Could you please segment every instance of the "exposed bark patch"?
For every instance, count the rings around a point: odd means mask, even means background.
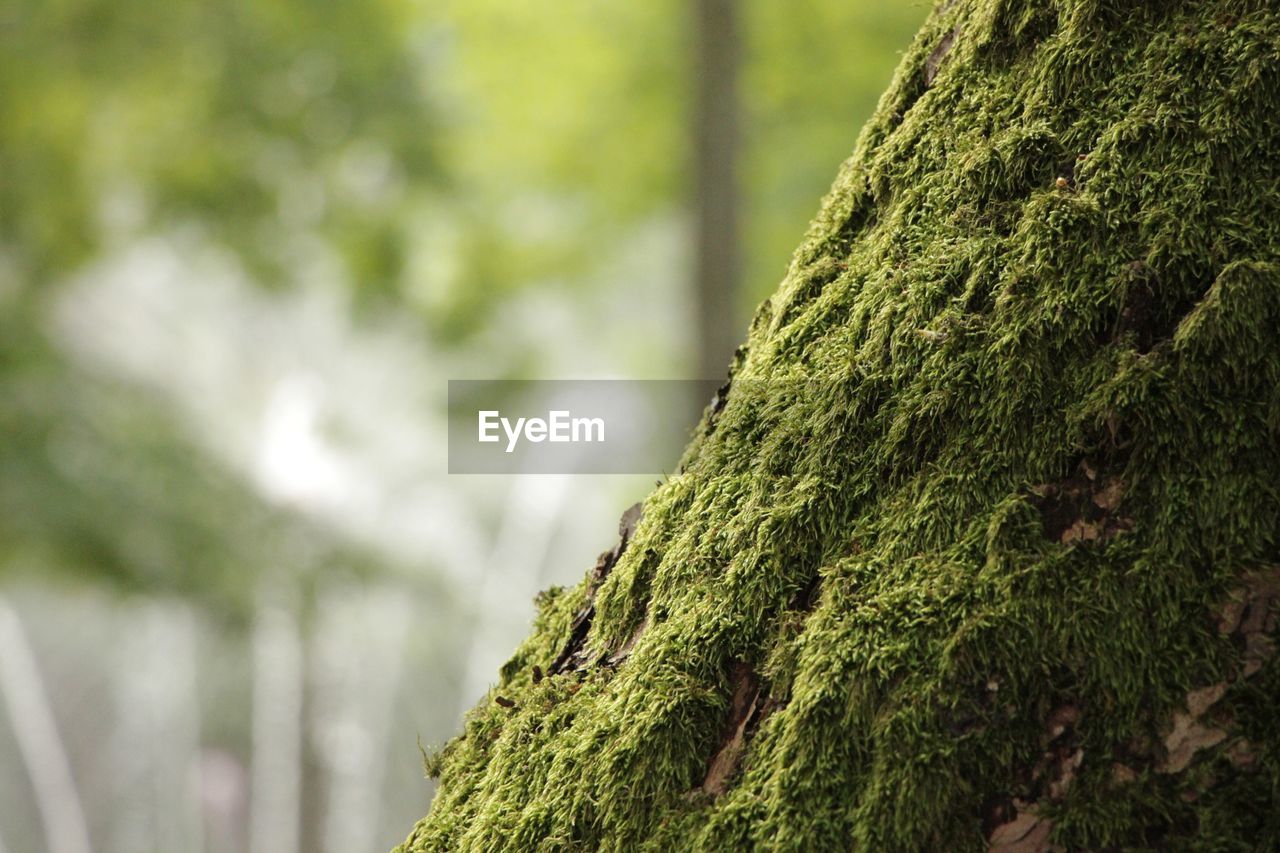
[[[1242,656],[1242,675],[1247,678],[1257,673],[1265,661],[1275,654],[1276,648],[1274,636],[1280,616],[1280,567],[1273,567],[1245,575],[1242,587],[1233,591],[1216,613],[1218,631],[1223,635],[1233,635],[1240,647]]]
[[[765,719],[785,703],[774,698],[766,687],[762,687],[754,709],[748,719],[744,732],[745,739],[749,742],[759,729]]]
[[[957,25],[953,30],[946,34],[926,59],[924,66],[924,82],[926,87],[931,86],[937,75],[939,69],[944,60],[950,52],[961,30],[961,26]]]
[[[571,626],[570,638],[558,656],[550,665],[548,671],[553,674],[559,674],[571,669],[577,669],[586,664],[585,653],[585,642],[595,611],[594,605],[590,604],[578,612],[575,616]]]
[[[619,556],[633,537],[637,527],[643,515],[643,503],[637,502],[627,509],[620,518],[619,525],[620,542],[616,549]]]
[[[1077,705],[1069,703],[1058,707],[1051,713],[1046,721],[1042,742],[1045,750],[1032,772],[1033,790],[1037,795],[1037,800],[1046,799],[1054,803],[1063,801],[1085,756],[1077,741],[1076,729],[1081,713]]]
[[[1052,822],[1038,814],[1034,805],[1013,799],[1014,818],[996,827],[989,836],[989,850],[1004,853],[1043,853],[1057,849],[1047,841],[1052,831]]]
[[[728,783],[738,766],[748,735],[758,724],[758,711],[762,709],[760,681],[749,663],[738,661],[733,666],[731,677],[733,688],[728,716],[721,731],[720,745],[710,761],[701,789],[715,797],[727,791]]]
[[[727,402],[732,383],[732,379],[728,379],[717,388],[711,403],[711,416],[717,416],[723,410]]]
[[[1250,767],[1256,758],[1251,745],[1243,738],[1231,739],[1232,716],[1217,706],[1231,685],[1225,681],[1188,691],[1183,710],[1175,711],[1162,739],[1162,754],[1154,764],[1155,771],[1165,774],[1178,774],[1191,766],[1202,752],[1231,741],[1223,753],[1232,765],[1238,768]],[[1274,635],[1280,615],[1280,568],[1272,567],[1245,575],[1242,586],[1232,592],[1215,613],[1219,634],[1237,637],[1242,655],[1240,677],[1245,680],[1255,675],[1275,652]],[[1190,791],[1186,794],[1194,798],[1199,792]]]
[[[1118,785],[1128,784],[1134,781],[1138,778],[1138,774],[1133,768],[1122,762],[1114,762],[1112,766],[1112,779]]]
[[[619,523],[619,541],[615,547],[602,553],[588,576],[586,591],[587,602],[575,615],[571,625],[570,636],[564,648],[548,668],[548,673],[555,674],[584,668],[591,663],[591,656],[586,647],[586,641],[595,612],[594,599],[597,591],[610,574],[632,539],[643,512],[641,503],[637,503],[624,512]]]
[[[1065,715],[1053,724],[1057,732],[1033,774],[1033,778],[1041,784],[1048,799],[1053,802],[1061,802],[1075,779],[1077,772],[1083,761],[1084,755],[1083,750],[1076,743],[1074,727],[1079,713],[1075,706],[1065,706],[1060,711]]]
[[[1123,499],[1125,486],[1119,478],[1103,474],[1097,467],[1086,461],[1081,463],[1079,473],[1062,481],[1038,485],[1031,488],[1033,502],[1040,511],[1045,538],[1067,544],[1105,541],[1132,529],[1133,519],[1119,515],[1117,511]]]
[[[1036,810],[1046,803],[1063,803],[1085,759],[1076,731],[1081,715],[1080,707],[1070,703],[1057,707],[1046,719],[1042,742],[1045,749],[1017,797],[993,800],[984,809],[984,825],[991,851],[1046,851],[1055,849],[1048,841],[1053,825]],[[1184,772],[1210,749],[1240,770],[1251,767],[1256,760],[1255,748],[1244,738],[1231,736],[1232,716],[1220,703],[1231,686],[1225,681],[1188,691],[1181,710],[1175,711],[1156,743],[1140,735],[1118,750],[1111,764],[1112,783],[1123,786],[1137,780],[1145,768],[1167,776]],[[1242,660],[1241,678],[1250,678],[1275,651],[1272,636],[1280,619],[1280,567],[1250,573],[1215,613],[1219,633],[1239,638]],[[1087,463],[1082,481],[1090,483],[1087,497],[1098,508],[1113,511],[1123,497],[1122,487],[1096,473]],[[1187,803],[1196,800],[1204,791],[1191,787],[1179,794]],[[1078,481],[1065,491],[1084,494],[1084,485]]]
[[[1021,792],[1023,796],[998,800],[990,804],[984,815],[984,825],[990,850],[1006,853],[1038,853],[1060,849],[1048,841],[1054,824],[1040,813],[1044,803],[1059,803],[1064,800],[1084,760],[1084,751],[1078,744],[1077,727],[1082,712],[1075,703],[1066,703],[1055,708],[1046,719],[1040,741],[1044,750],[1031,772],[1030,784]]]
[[[607,658],[606,662],[611,666],[617,666],[627,659],[630,655],[639,639],[649,626],[649,618],[646,614],[646,616],[623,644]]]
[[[707,418],[706,435],[710,435],[715,431],[717,419],[727,403],[732,384],[732,377],[730,377],[718,387],[711,400],[709,413]]]
[[[1217,745],[1228,737],[1227,731],[1200,721],[1211,707],[1220,700],[1229,686],[1224,682],[1187,693],[1186,710],[1174,713],[1171,729],[1164,739],[1165,756],[1156,765],[1157,772],[1168,774],[1179,773],[1190,765],[1197,752]]]

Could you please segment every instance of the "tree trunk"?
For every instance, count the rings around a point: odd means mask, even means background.
[[[778,292],[759,309],[724,405],[708,411],[679,473],[644,501],[642,519],[576,588],[544,594],[534,630],[459,736],[428,762],[441,781],[436,800],[403,849],[560,849],[1019,850],[1139,848],[1275,849],[1280,842],[1280,667],[1273,655],[1280,580],[1280,10],[1262,0],[1102,3],[1092,0],[946,0],[924,26],[828,197]]]
[[[693,0],[696,43],[696,97],[694,114],[695,236],[696,380],[713,380],[722,378],[735,348],[739,331],[737,301],[739,271],[737,159],[738,149],[738,118],[737,71],[739,47],[736,0]]]

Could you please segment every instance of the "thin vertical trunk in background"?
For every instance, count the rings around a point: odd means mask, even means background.
[[[735,309],[739,270],[736,159],[739,117],[736,83],[739,48],[735,0],[694,0],[696,51],[696,97],[694,109],[694,154],[696,229],[695,267],[697,379],[714,379],[724,376],[740,334]]]
[[[254,678],[253,699],[250,838],[249,853],[293,853],[300,849],[303,682],[304,662],[300,629],[292,612],[284,607],[265,603],[259,610],[253,636]]]
[[[36,659],[18,614],[7,601],[0,599],[0,695],[31,782],[34,797],[45,831],[49,853],[88,853],[91,849],[86,821],[69,760]]]

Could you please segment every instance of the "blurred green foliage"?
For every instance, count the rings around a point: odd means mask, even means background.
[[[74,565],[127,583],[235,598],[249,571],[282,558],[272,539],[311,540],[311,533],[278,534],[280,518],[239,478],[194,444],[157,395],[71,360],[50,340],[48,315],[65,281],[96,259],[144,237],[190,232],[227,251],[256,284],[271,289],[307,288],[308,257],[334,258],[354,306],[411,315],[442,353],[463,354],[511,295],[534,287],[572,304],[634,233],[656,223],[682,223],[689,189],[690,9],[674,0],[643,4],[581,0],[557,6],[501,0],[447,0],[427,5],[394,1],[313,3],[296,0],[146,3],[139,0],[12,0],[0,14],[0,543],[9,568],[18,562]],[[807,0],[788,4],[743,2],[744,315],[772,289],[820,196],[925,10],[923,6]],[[677,256],[661,266],[679,275]]]
[[[341,259],[355,296],[393,298],[403,274],[409,195],[436,185],[436,133],[414,44],[412,10],[403,3],[310,3],[293,0],[218,3],[81,0],[48,3],[17,0],[0,15],[0,457],[0,569],[71,567],[133,587],[185,592],[239,612],[253,592],[254,576],[269,566],[306,567],[325,551],[326,537],[303,519],[272,509],[243,481],[193,443],[158,396],[68,359],[48,337],[49,313],[69,276],[96,258],[141,237],[187,229],[232,252],[236,262],[264,287],[301,287],[298,259],[322,244]]]
[[[9,262],[38,280],[71,267],[125,228],[135,231],[193,221],[256,267],[265,284],[289,280],[288,232],[305,228],[319,231],[345,248],[353,280],[365,287],[386,287],[398,270],[396,233],[401,226],[400,188],[421,183],[434,172],[432,116],[412,49],[410,9],[402,2],[310,3],[293,0],[203,3],[187,0],[165,3],[93,0],[48,3],[16,0],[0,23],[0,152],[6,176],[0,187],[0,221]]]

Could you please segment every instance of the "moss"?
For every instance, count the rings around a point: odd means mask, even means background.
[[[1265,1],[956,0],[940,4],[916,40],[813,223],[777,293],[758,311],[723,404],[709,410],[676,475],[646,499],[640,527],[576,589],[551,597],[493,693],[434,763],[442,783],[431,809],[402,850],[475,849],[979,849],[1021,839],[1024,848],[1268,849],[1280,845],[1280,668],[1273,653],[1280,573],[1280,13]]]

